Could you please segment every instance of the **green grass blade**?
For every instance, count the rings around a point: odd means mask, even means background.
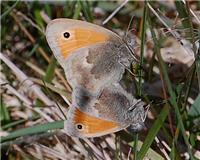
[[[144,60],[144,50],[146,35],[146,30],[147,12],[148,12],[147,8],[148,10],[147,5],[147,1],[144,2],[143,18],[142,21],[143,19],[142,25],[141,40],[141,44],[140,59],[140,66],[142,66],[143,66]],[[141,68],[142,67],[140,67],[139,74],[139,86],[138,95],[141,96],[142,94],[142,82],[143,72]],[[134,143],[134,147],[133,145],[134,151],[134,159],[138,159],[137,156],[138,148],[137,150],[138,146],[137,148],[138,140],[138,133],[135,134]]]
[[[31,57],[37,50],[39,46],[39,44],[35,44],[29,53],[29,57]]]
[[[191,23],[190,22],[189,13],[188,15],[187,10],[183,2],[181,1],[175,1],[176,8],[179,14],[179,16],[182,20],[183,27],[187,30],[189,29],[189,32],[186,32],[188,38],[189,37],[193,37],[193,28]]]
[[[18,0],[10,7],[0,16],[0,20],[1,20],[7,16],[18,4],[20,1]],[[2,2],[1,1],[1,3],[2,3]]]
[[[49,4],[47,4],[49,3],[45,4],[44,9],[47,14],[51,19],[52,15],[52,12]]]
[[[146,137],[144,142],[138,154],[137,159],[138,160],[142,160],[146,154],[152,143],[155,137],[160,129],[163,125],[166,118],[168,114],[170,109],[169,108],[166,104],[158,116],[156,120],[151,128],[148,133],[147,137]]]
[[[25,122],[29,120],[35,120],[39,118],[41,116],[35,116],[33,117],[32,117],[28,119],[22,119],[11,122],[5,125],[2,125],[1,129],[3,130],[7,130],[6,129],[14,127]]]
[[[80,14],[82,9],[81,5],[79,1],[77,1],[75,8],[75,13],[74,11],[73,19],[79,19]]]
[[[2,122],[6,122],[10,121],[10,116],[6,105],[3,103],[2,96],[0,98],[0,118],[1,124]]]
[[[184,101],[183,108],[187,108],[186,107],[188,103],[188,100],[187,102],[190,93],[191,91],[192,86],[194,79],[196,68],[196,67],[194,64],[191,68],[191,70],[192,71],[188,72],[189,77],[188,75],[188,79],[185,84],[185,85],[187,88],[186,89]]]
[[[185,29],[186,28],[190,28],[190,23],[188,23],[188,14],[185,7],[184,3],[181,1],[175,1],[175,5],[181,19],[182,19],[182,23]]]
[[[188,112],[188,116],[189,115],[193,117],[200,117],[200,106],[199,108],[200,104],[200,94],[199,94],[190,108]]]
[[[0,143],[1,143],[17,138],[24,136],[33,135],[31,134],[36,134],[44,132],[47,132],[49,130],[60,129],[64,127],[64,121],[57,121],[53,122],[44,124],[41,124],[25,128],[21,129],[20,129],[16,131],[11,132],[8,136],[2,137],[1,136]]]
[[[145,42],[146,36],[147,20],[147,12],[148,14],[147,7],[147,1],[145,1],[143,15],[142,29],[141,36],[141,43],[140,58],[140,66],[141,66],[143,66],[144,62],[144,54]],[[142,67],[140,67],[139,74],[139,91],[138,95],[141,96],[142,94],[142,82],[143,72],[141,68]]]
[[[175,3],[177,10],[179,14],[179,16],[182,20],[183,28],[184,26],[185,30],[187,30],[190,32],[186,32],[186,36],[191,42],[193,46],[193,51],[195,55],[197,52],[197,48],[195,44],[195,40],[196,41],[194,37],[194,29],[192,21],[192,18],[190,13],[189,2],[185,1],[185,5],[182,1],[175,1]],[[196,67],[197,76],[198,80],[199,88],[200,86],[200,73],[199,68],[200,70],[200,65],[198,65],[198,61],[195,61]],[[186,101],[188,97],[186,95]],[[197,56],[196,54],[195,56]]]
[[[151,158],[153,160],[164,160],[164,157],[163,157],[158,153],[153,150],[154,149],[149,148],[147,152],[149,158]],[[143,144],[141,141],[138,141],[138,148],[141,148]],[[132,145],[132,144],[133,143],[129,144]]]
[[[79,2],[81,5],[81,7],[86,19],[88,20],[86,21],[92,22],[93,20],[93,18],[91,10],[90,5],[88,1],[85,1],[79,0]]]
[[[162,71],[163,77],[165,81],[165,83],[167,87],[170,97],[169,102],[170,100],[171,105],[174,107],[177,119],[178,119],[178,123],[183,137],[188,149],[188,153],[189,153],[191,159],[195,159],[193,157],[192,150],[191,152],[189,141],[187,135],[186,137],[186,133],[182,118],[180,113],[176,99],[177,99],[175,92],[173,90],[171,82],[168,75],[166,66],[165,65],[161,56],[159,46],[160,46],[157,39],[154,31],[152,29],[151,31],[152,35],[154,43],[156,43],[153,45],[157,48],[156,50],[156,54],[158,58],[159,63],[161,71]],[[149,21],[151,24],[150,18]]]
[[[55,72],[56,64],[57,61],[56,60],[53,56],[51,59],[51,61],[48,66],[44,79],[45,82],[51,83],[52,79],[53,80]]]
[[[35,20],[41,29],[42,28],[43,31],[45,27],[44,26],[44,22],[42,17],[41,16],[39,8],[38,10],[37,8],[34,12]]]
[[[196,67],[195,65],[196,69],[196,71],[198,82],[198,86],[200,91],[200,57],[198,57],[196,58],[198,58],[195,63]],[[200,55],[200,34],[199,36],[199,47],[197,53],[198,56]]]
[[[171,99],[170,97],[170,103],[171,103],[175,110],[176,115],[179,123],[180,123],[180,129],[183,136],[183,137],[188,149],[188,153],[190,154],[190,158],[194,160],[193,155],[191,151],[190,146],[188,139],[188,136],[187,138],[186,133],[182,118],[179,110],[178,105],[176,101],[176,95],[172,88],[172,86],[169,78],[167,72],[167,70],[163,61],[160,53],[158,54],[156,55],[158,55],[158,59],[161,65],[162,71],[163,71],[164,79],[166,83]]]

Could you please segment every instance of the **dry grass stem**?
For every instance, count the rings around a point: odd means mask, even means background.
[[[30,88],[38,97],[40,99],[47,105],[49,106],[54,105],[54,102],[49,99],[41,90],[41,89],[30,80],[29,79],[18,67],[7,58],[1,53],[0,54],[0,58],[14,73],[18,78],[20,82],[28,88]]]
[[[104,25],[114,17],[123,7],[127,4],[129,0],[125,0],[112,12],[113,13],[108,16],[110,17],[108,17],[104,20],[102,24]]]

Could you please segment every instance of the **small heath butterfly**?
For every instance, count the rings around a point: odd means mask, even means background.
[[[135,60],[128,46],[118,35],[111,31],[97,25],[82,21],[62,18],[64,19],[56,19],[51,21],[48,25],[46,31],[46,36],[48,43],[59,63],[64,70],[67,79],[72,88],[72,102],[67,115],[67,119],[65,122],[64,127],[68,135],[82,138],[87,137],[96,137],[115,132],[131,126],[132,130],[140,130],[142,127],[145,119],[144,102],[137,100],[125,89],[124,89],[120,83],[126,67],[130,67],[130,64]]]

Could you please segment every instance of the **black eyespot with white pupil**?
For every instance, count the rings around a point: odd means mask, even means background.
[[[64,38],[69,38],[70,37],[70,33],[68,32],[66,32],[63,34]]]
[[[83,125],[81,124],[77,124],[76,126],[78,130],[82,130],[83,129]]]

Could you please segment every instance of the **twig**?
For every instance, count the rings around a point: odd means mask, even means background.
[[[20,99],[21,101],[30,106],[34,105],[33,104],[26,96],[21,94],[15,89],[7,83],[8,84],[6,84],[2,86],[1,87],[6,89],[12,93],[14,95]]]
[[[26,62],[23,61],[25,64],[38,74],[42,76],[45,76],[45,72],[40,68],[36,65],[32,63],[29,61],[24,61]]]
[[[131,153],[132,149],[132,147],[130,147],[128,154],[127,160],[131,159],[130,158]]]
[[[127,4],[129,0],[125,0],[124,2],[120,4],[120,6],[113,11],[111,15],[104,20],[102,24],[105,25],[108,21],[114,17],[117,12]]]
[[[104,155],[103,154],[93,143],[88,140],[89,139],[84,138],[83,140],[91,147],[96,154],[97,155],[100,157],[102,158],[100,159],[105,159]]]
[[[41,133],[36,135],[24,136],[20,138],[18,138],[14,140],[6,142],[1,143],[0,148],[1,146],[1,149],[7,150],[9,146],[13,145],[14,144],[19,145],[19,146],[23,144],[24,145],[29,145],[34,142],[39,141],[39,139],[45,139],[45,138],[53,136],[54,135],[58,133],[56,132],[51,131],[53,132]]]
[[[109,155],[104,148],[103,150],[102,150],[106,160],[111,160],[110,156]]]
[[[182,39],[180,35],[175,31],[172,30],[168,25],[156,12],[148,2],[147,4],[149,8],[153,13],[161,22],[169,31],[177,40],[183,47],[186,51],[188,54],[189,55],[191,55],[191,52],[194,57],[194,52],[190,49],[192,48],[188,49],[190,48],[186,47],[185,43],[187,42],[184,40],[180,40]]]
[[[191,13],[196,19],[199,24],[200,24],[200,20],[198,16],[193,12],[191,8],[189,9]],[[182,0],[183,3],[186,4],[185,0]]]
[[[45,31],[42,29],[29,18],[21,12],[14,9],[14,13],[15,13],[20,16],[25,20],[28,22],[34,27],[38,30],[43,34],[45,34]]]
[[[165,150],[160,142],[160,141],[157,137],[156,135],[155,140],[157,143],[157,145],[160,150],[165,156],[166,159],[169,160],[170,160],[170,158]]]
[[[40,13],[40,14],[44,21],[48,24],[51,20],[46,13],[42,10]]]
[[[79,148],[79,149],[81,152],[86,158],[87,160],[88,155],[88,151],[86,150],[84,146],[80,141],[79,139],[75,137],[71,137],[71,138]],[[62,131],[66,134],[66,133],[63,129]]]
[[[71,105],[70,100],[71,102],[71,93],[64,90],[66,88],[62,88],[65,87],[56,82],[54,82],[55,86],[49,83],[46,83],[45,81],[45,86],[51,90],[57,93],[61,96],[63,96],[63,100],[70,106]],[[39,85],[43,85],[44,87],[44,82],[41,80],[36,78],[30,77],[29,79],[33,81],[35,83]]]
[[[11,93],[17,97],[23,102],[24,102],[24,105],[30,109],[33,110],[39,114],[45,119],[49,122],[53,122],[54,120],[48,116],[48,115],[43,112],[38,108],[31,107],[33,106],[33,105],[31,101],[24,95],[23,95],[20,93],[18,91],[8,84],[7,84],[3,86],[4,88],[8,89]]]
[[[13,71],[20,81],[24,83],[28,88],[32,89],[36,96],[37,94],[38,98],[42,100],[45,104],[51,106],[49,105],[54,105],[54,104],[41,90],[41,89],[30,80],[28,78],[18,67],[7,58],[1,53],[0,54],[0,59]]]
[[[46,153],[51,157],[52,156],[62,160],[70,160],[70,157],[66,157],[66,154],[64,154],[61,152],[52,148],[46,146],[41,144],[34,144],[36,148],[37,146],[41,149],[39,150],[42,150],[42,152]]]

